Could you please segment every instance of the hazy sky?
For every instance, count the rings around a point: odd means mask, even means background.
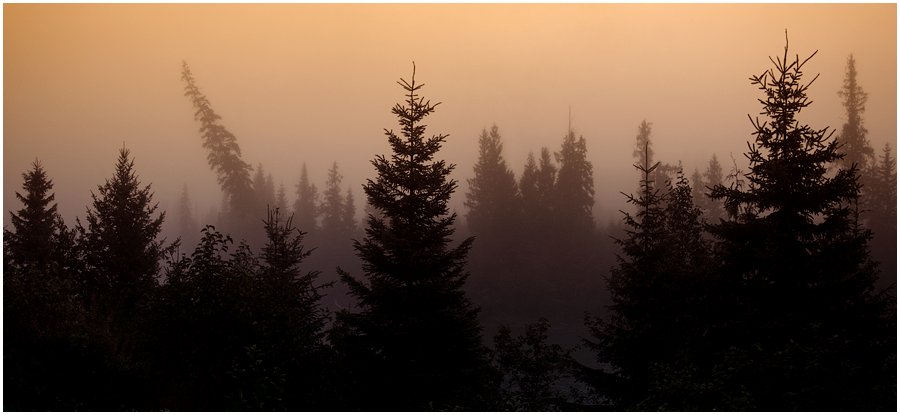
[[[174,219],[176,198],[186,183],[201,213],[218,204],[221,196],[214,172],[208,167],[190,102],[184,97],[180,63],[185,59],[224,125],[237,136],[245,160],[255,166],[260,162],[286,187],[292,202],[301,164],[306,161],[312,179],[322,190],[328,167],[337,160],[346,185],[353,184],[358,207],[364,199],[360,184],[374,175],[369,159],[390,152],[383,129],[400,130],[391,109],[404,95],[396,80],[410,77],[414,60],[423,96],[442,105],[427,120],[429,134],[450,134],[440,156],[457,166],[454,176],[461,184],[452,202],[460,208],[477,154],[477,137],[482,129],[498,123],[504,142],[506,159],[519,177],[528,151],[557,150],[566,130],[571,106],[572,127],[586,138],[595,176],[598,221],[604,222],[626,205],[619,191],[631,192],[638,186],[630,155],[641,120],[653,122],[653,143],[658,160],[683,163],[688,175],[716,153],[727,171],[731,153],[742,166],[752,130],[747,114],[758,115],[760,93],[747,79],[771,67],[768,56],[782,56],[787,28],[792,56],[819,53],[804,67],[808,79],[821,74],[808,92],[814,103],[799,118],[815,128],[838,127],[846,120],[838,96],[848,55],[856,57],[859,83],[869,95],[864,121],[877,152],[888,141],[897,149],[897,4],[635,5],[588,4],[566,5],[453,4],[151,5],[4,4],[3,157],[4,224],[8,224],[8,211],[22,207],[14,197],[31,162],[38,157],[53,180],[59,207],[69,225],[84,214],[92,190],[111,176],[122,142],[130,149],[142,184],[151,183],[162,208]]]

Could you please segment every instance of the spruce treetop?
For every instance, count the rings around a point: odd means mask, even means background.
[[[52,189],[53,185],[39,161],[35,159],[32,163],[32,170],[21,174],[24,180],[23,189],[27,193],[23,196],[19,191],[15,193],[17,199],[22,202],[23,208],[16,213],[10,211],[10,220],[16,232],[4,231],[5,243],[13,260],[18,263],[23,264],[34,261],[45,262],[50,258],[52,247],[52,240],[54,235],[58,230],[57,224],[58,218],[56,203],[50,204],[55,198],[54,193],[49,193]]]

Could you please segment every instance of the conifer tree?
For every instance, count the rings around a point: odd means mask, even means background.
[[[621,409],[656,409],[665,407],[644,407],[650,402],[660,404],[654,381],[667,373],[661,369],[679,365],[683,356],[702,355],[710,297],[713,271],[709,242],[702,237],[701,210],[693,204],[692,190],[683,174],[679,173],[678,184],[667,193],[662,193],[651,178],[659,162],[649,167],[649,150],[643,162],[634,166],[642,172],[641,191],[638,197],[627,195],[628,201],[637,207],[636,215],[625,213],[626,237],[615,241],[622,247],[622,254],[617,256],[618,266],[612,269],[607,282],[613,301],[608,319],[590,319],[586,321],[594,340],[585,340],[588,347],[597,353],[598,362],[611,365],[614,370],[610,372],[580,367],[581,378],[599,394]]]
[[[587,154],[586,141],[582,135],[576,140],[574,131],[570,131],[563,140],[560,151],[555,154],[559,167],[554,188],[554,214],[558,221],[558,230],[570,238],[577,233],[592,232],[594,228],[592,210],[594,202],[594,189],[592,163],[587,160]]]
[[[286,190],[283,183],[280,183],[276,195],[275,202],[274,206],[279,209],[279,211],[285,213],[283,214],[289,215],[287,195],[286,194]]]
[[[502,154],[503,146],[498,126],[494,124],[489,132],[484,128],[479,139],[479,156],[474,168],[474,177],[468,180],[469,190],[466,194],[465,206],[470,210],[467,216],[467,221],[470,231],[491,243],[496,242],[497,237],[503,234],[512,232],[513,225],[519,221],[518,214],[519,209],[517,184],[513,173],[507,166]]]
[[[352,187],[348,186],[344,199],[344,203],[342,211],[342,220],[343,226],[347,231],[350,236],[354,235],[357,229],[356,210],[355,201],[352,190]]]
[[[253,189],[250,173],[252,167],[241,159],[241,151],[235,136],[219,123],[221,117],[214,112],[208,99],[199,89],[186,62],[183,61],[182,80],[186,81],[185,94],[191,101],[193,106],[196,110],[194,118],[201,123],[200,133],[204,141],[202,146],[209,151],[207,158],[210,168],[216,171],[219,183],[228,201],[228,208],[231,213],[237,215],[237,219],[244,218],[253,208]]]
[[[254,203],[253,214],[261,216],[261,212],[266,212],[268,208],[274,206],[276,197],[274,184],[274,180],[270,172],[267,176],[262,163],[259,163],[256,172],[254,176],[252,185],[254,193]]]
[[[723,281],[729,284],[730,308],[719,310],[730,320],[724,341],[733,347],[732,352],[757,361],[732,370],[743,391],[729,390],[725,395],[750,395],[757,410],[858,410],[896,406],[896,395],[886,401],[885,386],[896,384],[895,346],[889,344],[895,331],[891,299],[874,289],[876,274],[867,246],[871,233],[856,227],[852,207],[859,196],[857,168],[841,169],[833,175],[826,174],[828,166],[840,160],[839,143],[831,139],[828,129],[815,130],[796,121],[797,114],[810,104],[806,93],[810,84],[801,83],[803,67],[815,54],[804,60],[789,57],[786,44],[783,58],[770,59],[776,67],[750,79],[765,95],[762,113],[769,121],[752,120],[755,138],[747,154],[750,164],[745,188],[718,186],[710,194],[739,216],[711,228],[718,240]]]
[[[134,160],[129,158],[130,151],[124,148],[120,152],[113,177],[98,187],[99,195],[92,192],[93,208],[87,210],[87,229],[78,222],[79,245],[86,266],[81,279],[82,288],[88,293],[98,293],[103,301],[118,309],[133,309],[151,293],[158,283],[159,263],[175,245],[167,246],[164,240],[156,240],[165,217],[165,211],[154,217],[158,205],[152,201],[153,194],[148,186],[141,188],[134,167]]]
[[[895,231],[896,229],[897,195],[897,183],[896,158],[892,157],[890,143],[885,143],[882,156],[871,173],[872,180],[870,192],[872,196],[869,208],[872,212],[872,216],[877,225],[872,227],[884,227],[886,224],[889,229],[892,222]]]
[[[14,232],[4,228],[4,247],[6,262],[21,267],[34,263],[47,265],[54,259],[60,259],[55,254],[56,247],[54,242],[60,234],[62,224],[61,219],[57,212],[57,203],[49,204],[54,201],[55,195],[51,191],[53,187],[52,181],[47,175],[39,161],[35,159],[32,163],[32,170],[22,174],[24,181],[22,189],[26,192],[24,196],[18,192],[14,193],[23,206],[17,213],[10,211],[10,217]]]
[[[321,228],[324,234],[330,238],[343,239],[350,236],[344,227],[344,199],[341,190],[341,182],[343,177],[338,171],[338,163],[334,162],[327,175],[325,190],[323,194],[323,199],[318,208],[322,218],[322,223]]]
[[[178,213],[179,217],[178,226],[180,237],[186,246],[194,246],[199,240],[199,235],[200,229],[194,217],[193,211],[193,207],[188,190],[187,185],[184,183],[178,204]]]
[[[318,217],[320,213],[318,209],[318,202],[319,196],[318,191],[315,185],[309,181],[306,165],[304,162],[301,168],[301,173],[299,181],[296,187],[296,193],[298,197],[293,206],[294,213],[297,219],[297,227],[302,231],[311,234],[315,234],[318,229]]]
[[[397,104],[392,111],[400,120],[401,134],[385,129],[393,154],[388,158],[378,155],[372,162],[379,174],[375,180],[368,180],[364,188],[369,204],[384,214],[383,218],[368,216],[365,240],[353,242],[368,280],[356,278],[339,269],[342,281],[350,287],[350,292],[358,301],[359,312],[342,311],[338,313],[336,327],[332,332],[333,342],[344,345],[355,364],[359,407],[369,410],[423,410],[429,408],[449,408],[457,404],[469,409],[484,396],[482,376],[488,365],[475,309],[466,296],[463,287],[468,276],[464,269],[467,253],[474,242],[471,237],[455,247],[449,247],[456,215],[450,214],[447,204],[458,183],[447,177],[455,166],[434,158],[447,135],[425,136],[424,118],[437,107],[418,95],[423,85],[415,82],[415,67],[410,82],[401,79],[399,83],[407,93],[405,105]]]
[[[553,163],[549,149],[544,146],[541,150],[540,161],[536,163],[533,153],[529,153],[523,173],[520,179],[519,186],[522,198],[524,222],[530,223],[527,227],[538,233],[537,238],[545,238],[553,223],[553,199],[557,173],[558,169]]]
[[[694,203],[704,211],[707,219],[711,223],[717,223],[718,219],[723,218],[725,214],[724,210],[719,201],[712,200],[707,194],[709,190],[723,183],[723,171],[721,165],[717,160],[717,156],[714,153],[701,179],[700,177],[694,179]],[[699,175],[699,171],[695,174]]]
[[[838,94],[842,100],[842,104],[846,110],[847,119],[835,141],[839,142],[842,146],[840,150],[846,155],[838,161],[838,166],[846,171],[855,163],[859,171],[866,172],[875,160],[874,150],[867,139],[868,130],[864,127],[863,116],[868,95],[858,83],[855,60],[851,54],[847,59],[844,83]]]

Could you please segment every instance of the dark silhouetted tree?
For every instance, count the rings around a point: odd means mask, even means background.
[[[37,158],[32,164],[32,170],[22,174],[24,181],[23,185],[24,197],[20,192],[15,193],[17,199],[24,205],[17,213],[10,211],[10,217],[14,232],[4,228],[4,240],[5,262],[13,264],[18,267],[24,267],[32,263],[36,263],[42,266],[50,265],[51,261],[61,259],[56,251],[56,242],[60,236],[61,230],[65,230],[60,217],[57,212],[57,203],[49,204],[54,201],[55,196],[51,191],[53,187],[52,181],[47,175]]]
[[[29,410],[58,411],[97,408],[86,404],[91,403],[96,395],[85,393],[80,383],[97,379],[91,374],[105,372],[95,362],[87,362],[82,358],[84,348],[79,343],[84,337],[84,316],[74,289],[72,273],[72,252],[74,233],[69,231],[58,214],[52,191],[53,184],[40,162],[35,159],[30,170],[22,174],[24,195],[16,191],[16,196],[23,206],[19,211],[10,213],[13,230],[4,228],[3,308],[4,410],[17,411]]]
[[[787,45],[783,58],[770,59],[776,67],[750,79],[765,95],[762,113],[769,121],[751,120],[756,131],[747,156],[751,165],[745,188],[717,186],[711,194],[738,216],[711,228],[719,243],[722,279],[730,288],[723,290],[733,308],[719,310],[728,318],[723,341],[732,347],[729,353],[748,363],[730,369],[733,380],[724,385],[721,396],[743,396],[758,410],[858,410],[896,408],[896,332],[894,299],[874,289],[876,274],[867,246],[871,233],[857,227],[853,208],[860,195],[855,165],[827,175],[828,166],[840,160],[839,143],[831,139],[827,128],[818,131],[798,122],[795,115],[810,104],[806,93],[810,84],[801,84],[802,68],[809,59],[789,58]]]
[[[127,309],[134,312],[147,299],[157,285],[160,261],[172,250],[174,245],[166,246],[164,240],[157,240],[165,215],[165,211],[154,217],[157,207],[152,201],[153,196],[149,185],[142,189],[134,169],[134,161],[129,159],[130,152],[123,148],[120,152],[113,177],[98,187],[99,194],[91,193],[93,201],[92,209],[87,210],[87,229],[78,222],[79,239],[78,244],[82,253],[85,267],[80,281],[85,292],[99,295],[101,301],[117,310]]]
[[[79,385],[76,390],[92,403],[84,408],[91,410],[118,410],[146,408],[148,397],[144,378],[150,373],[142,357],[151,348],[148,343],[150,326],[158,291],[160,263],[176,249],[179,242],[169,245],[158,238],[166,213],[157,213],[150,186],[142,187],[134,170],[134,160],[129,158],[129,151],[123,147],[119,153],[113,176],[98,188],[98,194],[91,192],[93,204],[87,211],[86,227],[77,221],[77,246],[79,265],[75,271],[76,291],[84,309],[83,331],[78,337],[81,347],[91,351],[80,353],[74,361],[88,368],[84,370],[84,386]]]
[[[468,276],[464,269],[472,238],[467,239],[455,248],[449,247],[456,215],[450,214],[447,204],[458,183],[448,178],[454,166],[434,158],[446,135],[425,136],[424,118],[433,112],[436,106],[418,96],[418,92],[423,85],[415,82],[415,67],[412,80],[399,82],[407,93],[406,105],[397,104],[392,111],[400,120],[401,135],[385,129],[393,154],[388,158],[378,155],[372,162],[379,174],[375,180],[368,180],[364,188],[369,203],[384,214],[384,218],[369,215],[365,240],[354,243],[368,280],[358,279],[339,269],[342,281],[350,287],[350,292],[358,301],[359,312],[342,311],[337,314],[336,328],[332,330],[332,341],[347,353],[354,371],[356,407],[368,410],[422,410],[430,408],[474,408],[485,395],[483,376],[489,368],[486,349],[482,344],[477,312],[466,296],[463,287]]]
[[[296,193],[298,197],[293,206],[294,215],[296,216],[298,229],[309,234],[315,234],[318,230],[318,218],[319,214],[318,207],[318,203],[319,195],[316,186],[309,181],[306,164],[302,163],[300,179],[296,187]]]
[[[204,237],[192,254],[169,262],[167,269],[167,284],[162,287],[160,299],[161,314],[156,325],[157,348],[165,365],[159,368],[164,380],[164,404],[178,410],[203,410],[246,409],[251,402],[265,401],[270,408],[323,410],[333,395],[333,382],[326,381],[327,365],[333,361],[323,341],[328,315],[319,305],[321,298],[317,271],[301,271],[301,265],[311,253],[302,246],[303,234],[292,226],[290,218],[285,220],[277,209],[270,209],[264,224],[267,242],[257,257],[243,244],[230,253],[231,239],[208,227],[204,229]],[[258,378],[243,376],[240,369],[246,365],[246,348],[252,348],[265,357],[261,362],[249,362],[250,371],[270,375],[277,386],[264,390],[266,396],[252,396]]]

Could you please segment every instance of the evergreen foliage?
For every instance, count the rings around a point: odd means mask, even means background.
[[[334,383],[325,380],[329,353],[323,342],[324,328],[329,319],[320,305],[322,285],[317,285],[318,271],[304,272],[299,267],[311,253],[302,246],[303,234],[291,225],[291,218],[285,220],[277,209],[270,209],[265,228],[268,241],[257,257],[245,244],[229,255],[232,239],[217,232],[209,226],[204,229],[204,237],[191,256],[170,260],[167,270],[167,283],[162,288],[159,307],[165,312],[156,319],[156,348],[167,364],[160,369],[170,381],[161,386],[168,406],[181,410],[198,410],[247,409],[249,399],[238,392],[259,387],[257,377],[243,375],[241,362],[249,347],[259,357],[265,349],[265,365],[251,360],[249,370],[254,373],[283,373],[285,377],[267,393],[278,393],[263,400],[293,407],[321,408],[331,395],[323,390]]]
[[[356,234],[357,229],[356,208],[352,188],[348,186],[344,199],[344,203],[342,211],[342,221],[344,229],[346,229],[350,235]]]
[[[747,156],[750,162],[746,188],[716,186],[711,197],[724,200],[729,210],[740,213],[734,218],[711,228],[720,242],[718,248],[726,290],[731,304],[740,305],[726,312],[730,321],[722,335],[741,354],[756,349],[766,350],[770,359],[740,373],[743,389],[752,396],[758,410],[770,410],[800,407],[810,410],[848,410],[852,408],[879,407],[895,399],[876,392],[876,386],[895,381],[894,345],[889,344],[896,328],[889,315],[894,313],[892,301],[885,293],[874,290],[876,274],[867,246],[871,233],[857,227],[852,208],[859,196],[856,165],[828,176],[827,167],[844,157],[826,129],[816,130],[796,122],[796,114],[809,105],[806,93],[810,84],[801,84],[802,66],[810,60],[790,59],[786,45],[783,58],[771,59],[776,67],[750,79],[767,97],[759,100],[769,121],[751,120],[756,131]],[[777,362],[778,353],[790,351],[794,342],[806,349],[797,349],[788,357],[794,369],[788,370]],[[832,338],[843,345],[840,349],[832,348]],[[813,364],[816,370],[805,370]]]
[[[14,193],[23,206],[17,213],[10,211],[10,218],[14,231],[4,229],[4,250],[5,262],[23,268],[33,263],[44,265],[49,265],[51,261],[60,259],[55,244],[64,228],[61,217],[57,214],[57,204],[53,202],[55,195],[51,192],[53,185],[37,158],[32,164],[32,170],[22,174],[24,180],[23,187],[25,196],[18,192]]]
[[[350,203],[352,207],[348,207],[346,198],[341,194],[341,182],[343,177],[338,171],[338,167],[337,162],[334,162],[331,169],[329,169],[326,182],[326,186],[322,202],[318,207],[322,220],[321,229],[324,236],[330,240],[342,243],[347,243],[352,236],[355,225],[355,221],[353,218],[352,193]]]
[[[415,68],[410,83],[402,79],[399,83],[407,93],[406,105],[397,104],[392,111],[400,120],[401,135],[385,129],[393,154],[388,158],[378,155],[372,162],[378,173],[376,180],[368,180],[364,188],[369,204],[384,214],[384,219],[370,214],[364,240],[354,242],[368,281],[358,279],[339,269],[341,278],[358,302],[359,312],[342,311],[337,314],[336,328],[332,332],[333,342],[343,345],[355,367],[357,408],[369,410],[423,410],[429,408],[451,408],[456,405],[472,409],[485,395],[483,376],[489,367],[475,309],[466,296],[463,287],[468,275],[464,269],[467,253],[472,245],[471,237],[453,249],[450,245],[456,214],[449,214],[447,203],[457,184],[447,178],[454,166],[434,157],[447,135],[425,136],[424,118],[437,107],[417,94],[423,85],[415,83]]]
[[[585,319],[594,341],[585,340],[587,346],[597,353],[598,362],[612,365],[614,370],[609,372],[581,367],[580,376],[593,390],[618,408],[634,408],[644,399],[659,368],[674,364],[682,354],[698,352],[698,341],[705,329],[704,322],[708,312],[704,299],[711,290],[712,267],[709,243],[702,236],[701,210],[693,204],[692,191],[685,177],[680,172],[678,184],[668,193],[662,193],[651,178],[661,163],[650,164],[648,149],[642,162],[634,166],[642,173],[641,192],[637,197],[626,195],[630,203],[637,207],[636,215],[624,212],[627,238],[615,240],[623,249],[617,257],[619,265],[612,269],[606,283],[613,300],[608,319]]]
[[[533,154],[529,152],[524,171],[519,182],[519,186],[522,198],[524,221],[529,232],[534,232],[537,239],[546,238],[550,231],[553,220],[553,201],[555,190],[556,177],[558,169],[553,163],[549,149],[544,146],[541,150],[540,161],[536,162]]]
[[[580,136],[576,140],[574,131],[570,130],[563,140],[560,151],[555,154],[556,160],[559,164],[559,169],[556,177],[554,205],[554,213],[557,218],[558,231],[571,237],[584,232],[592,233],[594,226],[592,212],[594,201],[593,167],[591,162],[587,160],[586,140]]]
[[[78,248],[85,264],[78,281],[86,294],[99,295],[101,304],[113,305],[114,309],[136,311],[135,307],[146,301],[158,284],[159,263],[176,245],[166,246],[165,241],[157,241],[165,216],[165,211],[154,217],[157,207],[152,201],[153,194],[148,186],[141,188],[134,167],[134,160],[129,158],[130,151],[124,148],[120,152],[113,177],[97,188],[99,195],[92,192],[93,208],[87,210],[87,229],[78,221],[77,229],[79,233]]]
[[[284,187],[283,183],[279,185],[276,195],[274,207],[285,214],[289,214],[290,212],[288,208],[288,201],[285,187]]]
[[[298,197],[294,203],[293,210],[297,218],[297,227],[305,233],[314,234],[319,230],[318,219],[320,213],[318,209],[319,204],[318,200],[319,196],[316,186],[309,181],[306,165],[304,162],[301,168],[301,173],[299,181],[296,187],[296,193]]]
[[[188,97],[196,110],[194,118],[201,123],[200,132],[203,139],[203,147],[209,151],[207,158],[210,168],[217,173],[219,183],[228,201],[228,206],[231,213],[237,215],[238,220],[246,217],[253,208],[253,184],[250,177],[251,166],[241,159],[241,151],[235,136],[219,123],[221,117],[214,112],[206,95],[201,93],[186,62],[182,61],[182,80],[186,82],[184,95]]]
[[[847,60],[844,83],[838,94],[842,100],[842,104],[846,110],[847,119],[835,140],[841,144],[841,150],[845,156],[837,162],[838,166],[847,171],[855,164],[860,172],[865,172],[874,162],[875,156],[874,151],[867,138],[868,131],[864,125],[863,115],[868,95],[858,83],[857,78],[856,62],[851,53]]]
[[[467,216],[467,222],[470,230],[473,234],[478,235],[482,243],[496,244],[497,239],[504,233],[512,232],[519,220],[518,190],[516,180],[512,170],[508,168],[502,155],[503,147],[498,126],[493,124],[489,133],[485,128],[479,138],[479,156],[474,168],[474,177],[468,180],[469,190],[466,194],[465,206],[469,209]]]

